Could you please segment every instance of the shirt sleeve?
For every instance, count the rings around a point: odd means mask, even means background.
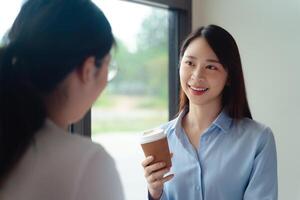
[[[258,199],[265,200],[278,200],[278,189],[277,166],[277,161],[275,140],[272,132],[270,128],[266,128],[263,133],[261,139],[259,143],[254,162],[248,185],[245,191],[244,200],[254,200]]]
[[[83,171],[79,183],[75,198],[77,200],[124,200],[124,196],[122,187],[121,183],[114,161],[109,154],[104,151],[104,149],[95,152],[90,158]]]
[[[167,200],[167,198],[164,191],[163,192],[159,200]],[[148,189],[148,200],[154,200],[150,194]]]

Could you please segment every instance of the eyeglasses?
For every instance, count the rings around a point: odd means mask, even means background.
[[[116,76],[118,72],[119,69],[118,68],[117,62],[114,60],[113,59],[110,63],[108,71],[107,81],[109,82],[113,80]]]

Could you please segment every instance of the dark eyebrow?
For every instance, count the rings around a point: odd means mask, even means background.
[[[221,63],[217,60],[211,59],[207,59],[208,62],[211,62],[220,64]]]
[[[194,56],[186,55],[187,56],[183,56],[190,59],[198,59]]]
[[[221,64],[218,60],[212,59],[208,59],[205,61],[216,63]],[[197,59],[197,57],[189,55],[187,55],[184,57],[195,60]]]

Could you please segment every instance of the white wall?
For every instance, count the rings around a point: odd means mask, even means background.
[[[277,146],[278,163],[279,185],[279,200],[300,200],[300,108],[300,4],[300,0],[253,0],[249,1],[233,0],[193,0],[193,29],[205,25],[213,23],[221,26],[228,30],[235,38],[240,49],[248,94],[248,98],[254,118],[266,124],[271,127],[275,135]]]

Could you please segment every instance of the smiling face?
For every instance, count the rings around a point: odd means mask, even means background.
[[[204,38],[200,37],[193,40],[186,49],[181,60],[180,67],[180,81],[182,89],[188,98],[191,106],[191,104],[202,106],[221,106],[222,100],[222,92],[226,84],[228,75],[227,72],[219,61],[216,55],[207,42]]]

